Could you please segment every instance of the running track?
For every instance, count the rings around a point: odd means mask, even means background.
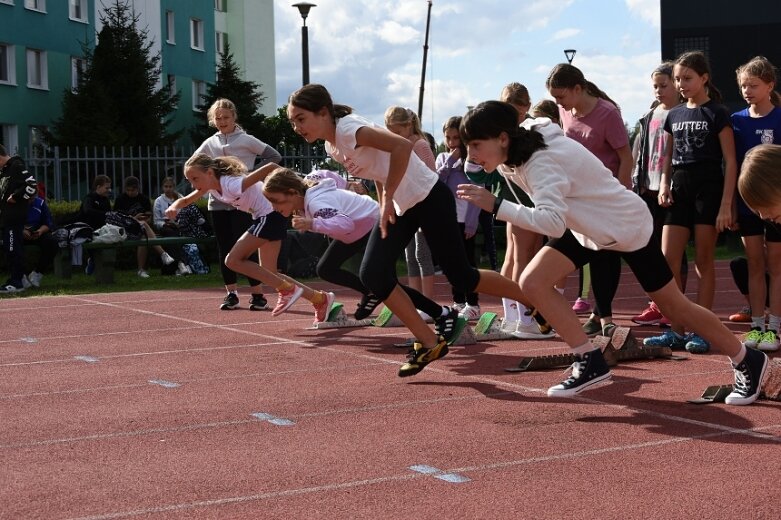
[[[517,374],[504,372],[522,356],[563,352],[561,341],[503,341],[451,348],[451,355],[404,381],[395,375],[405,353],[391,345],[409,336],[404,328],[311,330],[310,304],[301,301],[279,318],[246,310],[247,294],[241,295],[245,310],[217,312],[221,290],[195,290],[0,299],[3,339],[0,343],[0,519],[85,519],[145,518],[208,519],[339,519],[343,518],[550,519],[573,518],[630,519],[776,519],[780,517],[781,403],[760,401],[750,407],[700,406],[685,403],[709,385],[733,382],[727,361],[722,356],[690,356],[684,361],[644,361],[617,366],[613,383],[566,401],[546,398],[545,389],[562,379],[562,370]],[[646,304],[634,277],[625,271],[614,308],[620,324]],[[744,304],[720,263],[715,311],[723,318]],[[336,295],[351,310],[358,298],[344,289]],[[499,300],[483,298],[483,310],[500,310]],[[448,301],[447,285],[437,283],[442,302]],[[657,331],[652,327],[636,327],[639,337]]]

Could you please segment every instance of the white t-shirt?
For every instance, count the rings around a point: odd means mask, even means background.
[[[530,208],[505,200],[497,213],[497,219],[558,239],[569,228],[580,244],[589,249],[631,252],[647,246],[652,232],[652,219],[645,203],[639,196],[624,187],[597,157],[576,141],[565,136],[560,127],[545,119],[529,119],[522,123],[523,127],[540,131],[548,148],[534,152],[524,165],[512,168],[501,164],[497,170],[509,180],[521,187],[533,199],[534,207]]]
[[[335,160],[344,166],[351,176],[377,181],[384,184],[387,180],[390,163],[390,153],[369,147],[356,145],[356,133],[360,128],[365,126],[377,128],[381,127],[357,115],[351,114],[337,120],[335,143],[326,142],[326,151]],[[402,215],[410,208],[425,199],[438,180],[438,176],[415,154],[411,152],[407,169],[392,198],[397,215]]]
[[[335,239],[348,244],[358,240],[370,232],[379,219],[379,204],[369,196],[342,189],[337,189],[334,179],[325,179],[306,191],[305,198],[305,215],[313,219],[312,226],[312,231],[325,234]]]
[[[242,191],[243,175],[224,175],[219,178],[222,193],[219,193],[215,190],[209,190],[208,194],[212,195],[215,199],[228,204],[239,210],[249,213],[256,219],[272,212],[273,208],[271,204],[263,195],[263,182],[258,182],[249,186],[246,191]]]

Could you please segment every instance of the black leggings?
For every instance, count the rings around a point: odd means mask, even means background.
[[[237,274],[225,266],[225,259],[227,255],[238,240],[249,228],[253,222],[252,216],[244,211],[234,210],[215,210],[209,212],[211,216],[213,229],[217,242],[219,261],[223,281],[225,285],[237,284]],[[253,287],[260,285],[260,281],[247,277],[250,286]],[[255,252],[248,258],[254,262],[258,262],[258,254]]]
[[[343,264],[348,260],[365,249],[369,238],[369,232],[364,237],[354,242],[349,244],[336,240],[332,240],[320,259],[317,265],[316,270],[317,276],[326,281],[342,286],[350,288],[364,295],[370,294],[370,291],[366,288],[357,275],[350,271],[342,268]]]
[[[452,191],[439,180],[433,187],[425,199],[406,211],[404,215],[396,216],[396,224],[388,224],[386,238],[381,238],[379,224],[375,226],[370,235],[366,251],[360,270],[360,279],[370,291],[384,302],[398,284],[396,269],[396,263],[403,253],[406,246],[420,227],[432,252],[454,290],[466,293],[473,292],[479,283],[480,275],[477,269],[469,265],[456,216],[455,201]],[[412,299],[415,307],[434,317],[441,315],[441,307],[413,289],[405,289]]]
[[[471,238],[467,239],[465,233],[465,223],[459,223],[459,227],[461,231],[461,237],[464,243],[467,258],[471,266],[476,267],[475,250],[475,238],[474,234]],[[479,306],[479,298],[478,293],[474,292],[465,293],[461,292],[458,292],[453,288],[452,294],[454,303],[466,303],[472,306]]]

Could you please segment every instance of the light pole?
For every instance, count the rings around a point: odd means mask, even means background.
[[[311,8],[316,6],[316,4],[305,2],[300,2],[292,5],[299,10],[299,11],[303,21],[302,30],[302,77],[303,85],[309,84],[309,62],[308,39],[308,29],[306,23],[306,19]]]
[[[566,58],[569,64],[571,64],[574,58],[576,53],[576,49],[565,49],[564,52]]]

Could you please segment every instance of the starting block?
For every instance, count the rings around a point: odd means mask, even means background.
[[[601,349],[608,365],[612,367],[623,361],[643,360],[660,358],[674,360],[683,360],[687,357],[674,355],[669,347],[656,347],[640,345],[628,327],[616,327],[611,337],[597,336],[591,340],[594,346]],[[518,366],[506,368],[507,372],[521,372],[566,367],[576,362],[576,357],[573,353],[527,357],[521,358]]]
[[[318,330],[323,329],[357,327],[372,325],[374,320],[370,318],[362,320],[357,320],[349,318],[344,311],[343,304],[334,302],[330,309],[326,321],[317,323],[314,324],[313,328]]]
[[[502,329],[502,320],[498,318],[498,314],[491,312],[484,312],[475,325],[473,330],[476,341],[490,341],[516,339],[511,333]]]
[[[777,401],[781,401],[781,359],[777,358],[770,361],[761,388],[760,398]],[[687,400],[687,402],[694,404],[704,404],[723,403],[725,399],[733,390],[733,385],[716,385],[707,387],[699,398]]]

